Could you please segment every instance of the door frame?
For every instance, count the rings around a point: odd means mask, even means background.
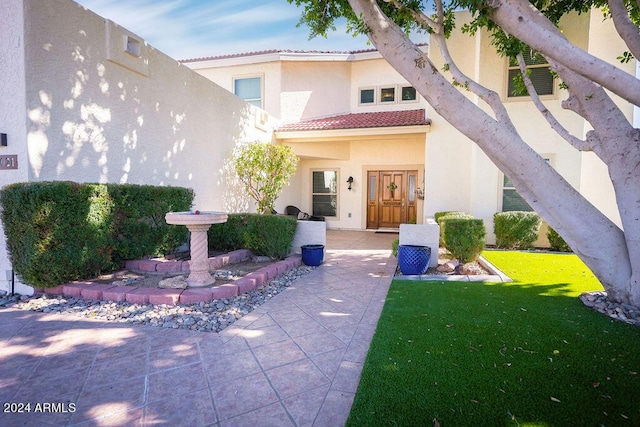
[[[365,209],[365,229],[399,228],[400,223],[417,222],[418,216],[418,200],[417,193],[419,174],[418,169],[394,168],[382,168],[366,169],[367,183]],[[392,189],[384,184],[391,179],[397,189]],[[399,178],[402,182],[396,183]]]

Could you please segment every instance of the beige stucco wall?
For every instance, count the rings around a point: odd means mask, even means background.
[[[68,0],[8,0],[0,3],[0,16],[4,17],[0,30],[0,132],[9,134],[9,146],[0,150],[0,154],[18,154],[20,170],[0,172],[0,184],[23,181],[70,180],[79,182],[126,183],[191,187],[196,192],[195,207],[202,210],[247,211],[253,208],[245,193],[233,184],[228,161],[236,144],[248,141],[271,140],[273,123],[271,118],[200,75],[148,45],[136,35]],[[5,271],[11,269],[3,243],[0,249],[0,287],[6,288]],[[134,55],[125,51],[126,41],[132,42]]]
[[[234,79],[241,78],[258,77],[262,77],[263,93],[263,109],[276,118],[280,118],[282,114],[281,107],[281,99],[282,65],[279,61],[266,59],[267,60],[256,63],[250,61],[239,65],[229,59],[229,66],[224,62],[220,63],[217,61],[206,61],[195,63],[184,63],[186,67],[194,69],[198,73],[202,75],[233,94],[234,90],[233,85]]]
[[[282,123],[291,123],[321,117],[325,117],[349,112],[349,106],[351,79],[351,68],[349,63],[342,61],[337,62],[283,62],[282,67],[280,105]]]
[[[195,205],[201,209],[222,209],[224,205],[224,163],[237,141],[271,138],[269,133],[256,129],[255,109],[208,80],[143,42],[140,59],[124,52],[123,37],[135,35],[68,0],[51,0],[44,4],[38,0],[25,1],[28,24],[25,44],[27,66],[26,93],[28,122],[29,176],[30,180],[64,180],[184,186],[193,188],[196,193]],[[140,68],[128,62],[133,59],[139,61]]]
[[[366,229],[366,213],[363,207],[366,206],[367,188],[367,170],[418,170],[418,185],[422,186],[424,165],[419,160],[424,158],[425,134],[398,135],[394,137],[382,136],[361,137],[329,142],[329,146],[339,148],[335,150],[327,150],[327,142],[320,140],[308,142],[284,142],[298,152],[305,152],[298,166],[296,177],[277,202],[276,210],[282,212],[287,205],[294,204],[304,212],[311,213],[311,193],[312,189],[311,176],[313,170],[338,169],[338,216],[334,218],[327,218],[327,227],[334,229]],[[351,175],[354,179],[352,190],[348,190],[346,180]],[[418,200],[418,218],[423,218],[422,203]]]
[[[469,36],[456,31],[449,41],[450,52],[463,71],[470,76],[479,78],[480,83],[497,92],[503,99],[513,121],[525,141],[540,154],[549,159],[553,167],[569,182],[612,219],[616,220],[617,214],[612,188],[603,163],[592,154],[578,152],[556,134],[528,99],[507,99],[507,59],[497,56],[486,33]],[[492,219],[493,213],[501,211],[503,175],[474,144],[454,129],[431,108],[428,114],[433,122],[427,145],[426,167],[427,195],[424,214],[428,217],[441,210],[462,210],[484,220],[488,233],[487,239],[490,244],[494,241]],[[599,56],[604,53],[615,56],[624,50],[621,44],[615,52],[611,50],[611,35],[615,34],[610,21],[603,23],[601,17],[588,14],[574,15],[560,23],[563,33],[569,40]],[[557,88],[555,96],[542,97],[545,104],[572,134],[582,137],[585,133],[585,122],[576,115],[563,109],[560,102],[567,97],[567,91]],[[438,68],[443,66],[443,60],[435,46],[431,46],[430,56]],[[448,183],[448,187],[440,185],[434,187],[428,183]],[[444,159],[456,159],[455,166]],[[631,109],[625,105],[627,115],[631,116]],[[461,13],[463,20],[468,20],[468,15]],[[469,94],[469,96],[485,108],[482,103]]]

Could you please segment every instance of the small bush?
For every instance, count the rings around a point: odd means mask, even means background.
[[[439,223],[440,218],[446,215],[467,215],[463,212],[459,211],[442,211],[440,212],[436,212],[434,215],[434,220],[437,222],[435,223]]]
[[[551,250],[563,252],[572,252],[572,250],[568,244],[564,240],[554,229],[549,226],[546,236],[547,236],[550,246]]]
[[[297,219],[292,217],[283,215],[237,214],[229,214],[227,222],[213,225],[208,231],[209,248],[213,250],[224,251],[242,248],[249,249],[255,254],[279,259],[287,256],[290,252],[297,225]]]
[[[440,228],[439,246],[445,246],[446,224],[448,220],[461,218],[466,219],[471,219],[474,217],[463,212],[455,211],[449,211],[447,212],[439,212],[434,215],[434,217]]]
[[[541,222],[540,217],[535,212],[513,211],[511,212],[502,212],[494,214],[494,232],[496,236],[496,246],[500,248],[513,249],[529,249],[533,247],[533,243],[537,240]]]
[[[445,236],[445,248],[461,263],[466,263],[475,261],[485,247],[485,236],[486,232],[482,219],[464,218],[452,218],[447,221],[447,232]]]
[[[393,256],[397,258],[398,255],[399,239],[394,239],[391,244],[392,248],[392,252]]]

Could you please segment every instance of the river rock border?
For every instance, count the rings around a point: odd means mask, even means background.
[[[605,291],[596,291],[592,292],[585,292],[581,294],[579,298],[584,305],[615,320],[621,321],[633,325],[640,327],[640,308],[624,303],[617,303],[609,301]]]

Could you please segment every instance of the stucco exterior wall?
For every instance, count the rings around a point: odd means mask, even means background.
[[[378,92],[380,87],[408,84],[406,80],[381,57],[377,54],[366,54],[374,58],[370,59],[361,59],[351,62],[351,92],[349,100],[350,104],[350,111],[356,113],[360,113],[376,111],[397,111],[419,109],[427,108],[427,104],[423,97],[419,95],[417,101],[407,102],[378,103],[370,105],[359,105],[360,88],[375,87]]]
[[[35,0],[25,1],[25,11],[27,16],[26,47],[27,74],[26,93],[28,123],[29,175],[30,180],[64,180],[184,186],[193,188],[196,193],[195,205],[201,209],[224,209],[225,161],[238,141],[271,138],[267,125],[263,130],[256,128],[256,110],[215,84],[148,45],[132,33],[68,0],[52,0],[45,3]],[[140,58],[125,52],[124,41],[128,37],[141,42]]]
[[[282,74],[282,64],[276,60],[264,62],[243,64],[239,65],[220,65],[215,62],[191,63],[186,63],[185,66],[193,69],[197,72],[233,94],[234,90],[233,85],[234,79],[238,78],[261,77],[263,86],[263,109],[276,118],[280,118],[282,114],[281,108]]]
[[[22,0],[3,0],[0,4],[0,15],[3,21],[0,28],[0,132],[7,135],[7,147],[0,147],[0,155],[17,155],[18,163],[18,169],[0,170],[0,187],[16,182],[26,181],[28,177],[28,160],[26,146],[26,134],[25,99],[24,95],[25,89],[24,16]],[[0,285],[0,290],[10,291],[12,266],[4,244],[4,231],[0,222]],[[17,282],[15,292],[30,294],[30,288],[26,288]]]
[[[282,62],[282,77],[280,101],[281,109],[280,119],[285,123],[291,123],[321,117],[325,117],[349,112],[349,106],[351,82],[351,68],[349,63],[342,61],[338,62]]]
[[[555,133],[530,101],[526,98],[519,99],[507,97],[507,60],[496,54],[486,33],[480,33],[473,36],[462,34],[457,29],[449,40],[450,52],[463,71],[470,76],[478,78],[480,83],[498,93],[503,99],[513,121],[525,141],[535,150],[550,161],[551,165],[573,186],[579,190],[614,221],[617,216],[613,191],[603,163],[590,153],[582,153],[577,151]],[[430,217],[436,212],[444,210],[462,210],[484,220],[488,233],[487,239],[490,244],[494,241],[492,219],[493,213],[501,211],[503,175],[473,143],[454,129],[430,108],[428,114],[432,121],[432,130],[428,138],[425,164],[426,168],[427,194],[425,201],[425,216]],[[565,36],[580,47],[589,50],[599,56],[606,53],[614,57],[624,50],[621,45],[612,51],[611,35],[615,33],[610,22],[601,22],[603,17],[588,13],[574,16],[561,22],[561,27]],[[542,97],[545,105],[573,135],[583,136],[587,129],[583,120],[573,113],[563,109],[560,102],[568,96],[566,91],[556,87],[556,95]],[[442,67],[444,62],[435,45],[431,47],[430,56],[438,68]],[[463,21],[468,20],[468,13],[459,13]],[[456,167],[443,159],[455,159]],[[448,182],[448,187],[431,184]],[[487,107],[469,94],[483,108]],[[631,108],[627,112],[631,118]],[[448,191],[453,187],[458,191]]]

